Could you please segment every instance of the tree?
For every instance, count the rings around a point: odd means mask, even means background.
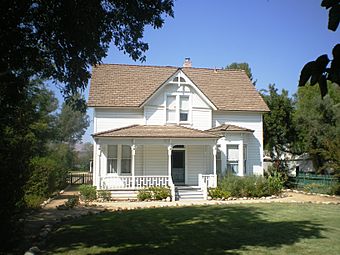
[[[173,16],[173,0],[134,0],[130,1],[108,0],[84,1],[40,0],[32,1],[24,0],[22,1],[2,1],[0,12],[0,95],[0,141],[0,159],[2,163],[0,192],[2,196],[0,216],[3,223],[0,234],[7,237],[1,247],[2,250],[9,249],[9,242],[14,232],[15,212],[22,200],[23,194],[23,186],[27,180],[29,163],[35,154],[34,148],[36,140],[33,139],[31,125],[35,122],[34,115],[36,110],[30,94],[32,92],[30,80],[38,78],[43,79],[50,79],[56,83],[60,83],[62,92],[66,101],[71,105],[85,111],[85,101],[80,97],[73,97],[86,88],[90,76],[89,67],[98,64],[106,54],[111,41],[119,49],[123,51],[135,60],[145,61],[144,53],[148,48],[148,44],[142,41],[144,27],[149,25],[155,28],[162,27],[164,20],[164,14]]]
[[[63,103],[60,114],[58,114],[56,121],[56,128],[58,129],[57,134],[57,141],[62,142],[69,143],[67,144],[73,145],[77,142],[79,142],[84,134],[89,124],[88,116],[87,116],[86,112],[82,112],[78,110],[74,109],[69,105],[65,103]]]
[[[245,62],[241,63],[234,62],[231,64],[226,66],[225,69],[239,69],[244,70],[249,78],[255,87],[257,80],[254,80],[252,74],[251,69],[248,63]]]
[[[334,46],[332,51],[333,59],[329,67],[328,66],[330,60],[327,54],[322,55],[318,57],[315,61],[311,61],[304,65],[303,69],[301,70],[299,82],[299,87],[304,87],[309,80],[312,86],[318,83],[322,99],[328,92],[327,80],[331,82],[335,83],[340,87],[340,43]],[[340,0],[322,0],[321,6],[329,10],[329,14],[328,27],[331,31],[336,31],[338,27],[340,20]]]
[[[296,140],[296,132],[293,121],[294,107],[294,102],[288,95],[288,91],[283,89],[280,94],[275,86],[276,85],[269,85],[268,91],[262,91],[262,96],[269,108],[270,112],[264,114],[263,120],[264,130],[264,146],[266,150],[270,153],[271,158],[278,160],[282,160],[285,153],[289,152],[290,153],[294,152],[294,144]]]
[[[328,95],[322,100],[319,95],[318,89],[314,86],[309,85],[299,88],[297,95],[296,113],[294,117],[299,134],[302,148],[305,151],[312,157],[314,165],[318,171],[323,172],[332,169],[339,172],[340,166],[340,101],[340,88],[334,84],[332,85],[329,81],[328,86]]]

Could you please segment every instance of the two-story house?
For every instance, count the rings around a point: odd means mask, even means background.
[[[147,186],[170,186],[174,195],[175,186],[195,186],[205,194],[206,188],[216,186],[218,176],[223,176],[227,170],[240,176],[257,174],[263,175],[263,130],[262,115],[269,109],[243,70],[231,70],[200,68],[192,68],[190,59],[186,59],[184,67],[158,66],[147,66],[112,64],[99,65],[93,68],[88,105],[94,109],[94,162],[93,173],[94,185],[99,189],[134,191]]]

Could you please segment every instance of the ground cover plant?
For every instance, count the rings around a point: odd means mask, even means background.
[[[293,204],[267,204],[228,205],[220,206],[202,206],[143,209],[128,211],[107,212],[99,215],[86,216],[66,225],[62,226],[51,234],[46,242],[45,253],[50,254],[186,254],[303,254],[340,254],[340,244],[338,240],[340,233],[339,205]]]

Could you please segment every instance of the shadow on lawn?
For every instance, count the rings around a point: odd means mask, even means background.
[[[248,246],[274,248],[284,245],[290,245],[304,238],[322,238],[320,233],[323,229],[321,225],[306,221],[269,221],[263,213],[255,207],[237,206],[218,207],[213,206],[205,207],[164,208],[107,213],[98,216],[86,217],[62,228],[57,231],[49,238],[47,250],[52,253],[57,252],[71,252],[80,248],[91,247],[85,254],[209,254],[237,254],[237,250],[246,250]]]

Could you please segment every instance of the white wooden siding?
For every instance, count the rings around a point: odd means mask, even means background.
[[[96,108],[94,112],[94,126],[95,128],[94,133],[105,131],[135,124],[144,124],[144,119],[143,110],[139,109],[110,109]]]
[[[211,146],[193,145],[189,145],[191,146],[186,146],[186,164],[187,162],[186,169],[186,184],[191,185],[198,185],[198,174],[206,174],[213,173],[212,168],[212,150]]]
[[[145,175],[167,175],[168,173],[168,153],[167,148],[166,146],[152,145],[144,145],[144,169]]]
[[[242,138],[240,134],[230,135],[227,138],[227,140],[232,141],[238,141],[243,139],[244,144],[247,144],[247,148],[248,152],[247,157],[247,174],[256,174],[263,175],[263,132],[262,113],[233,112],[221,111],[217,111],[213,113],[213,120],[212,118],[213,127],[218,126],[225,123],[227,124],[231,124],[250,129],[254,130],[254,133],[246,134]]]

